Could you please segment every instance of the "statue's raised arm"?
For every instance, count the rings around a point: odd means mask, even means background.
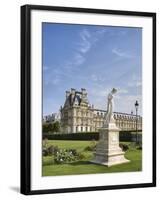
[[[113,119],[114,121],[113,114],[113,109],[114,105],[113,98],[114,95],[117,91],[117,89],[113,88],[111,92],[108,94],[107,103],[107,111],[105,119],[105,125],[108,125]]]

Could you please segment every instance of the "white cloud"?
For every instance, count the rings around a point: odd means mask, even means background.
[[[91,76],[91,80],[95,82],[97,82],[99,79],[97,75],[93,74]]]
[[[140,78],[135,75],[137,74],[133,74],[129,83],[128,82],[128,87],[141,87],[142,86],[142,82]]]
[[[92,88],[89,88],[87,89],[88,93],[89,102],[94,105],[94,108],[101,109],[105,109],[106,111],[107,100],[107,96],[110,90],[109,88],[105,88],[101,85],[97,85],[94,87],[93,85]]]
[[[75,52],[70,60],[68,60],[64,61],[64,63],[62,67],[63,68],[69,72],[67,73],[70,73],[74,70],[76,70],[76,67],[84,63],[85,61],[85,57],[81,54],[79,52]]]
[[[120,94],[118,98],[115,98],[115,111],[120,112],[131,113],[132,110],[135,114],[135,105],[134,105],[137,99],[139,103],[139,108],[138,112],[141,116],[142,112],[142,96],[140,95],[123,95],[122,97]]]
[[[71,59],[66,61],[66,62],[63,67],[69,70],[69,71],[73,70],[75,66],[78,66],[84,63],[86,59],[86,57],[85,55],[91,48],[100,38],[105,32],[105,29],[100,30],[96,31],[95,32],[91,34],[87,29],[83,29],[79,34],[80,38],[80,42],[76,43],[75,51]]]
[[[61,80],[60,77],[57,77],[53,78],[52,82],[51,80],[52,84],[56,85],[60,83]]]
[[[112,51],[112,53],[121,58],[131,58],[134,57],[130,54],[119,49],[115,48],[113,48]]]
[[[58,85],[61,81],[61,78],[58,76],[52,76],[52,78],[50,77],[46,77],[48,78],[44,79],[44,84],[46,85],[50,84],[54,85]]]
[[[105,29],[101,29],[96,32],[97,34],[102,35],[108,31],[104,28]]]
[[[87,40],[86,39],[91,37],[91,36],[90,32],[86,29],[83,29],[81,33],[80,31],[80,35],[83,40]]]
[[[76,53],[73,58],[73,63],[71,64],[80,65],[85,61],[85,60],[84,56],[80,55],[82,54]]]
[[[80,31],[80,35],[81,41],[82,42],[78,43],[79,47],[79,51],[82,53],[85,53],[89,51],[91,47],[91,45],[92,45],[90,40],[89,40],[91,36],[88,30],[87,29],[83,29],[81,33]]]
[[[130,95],[127,89],[118,89],[118,91],[116,95],[114,97],[114,111],[116,112],[131,113],[131,111],[135,112],[135,107],[134,105],[136,101],[137,99],[139,103],[139,110],[138,112],[141,116],[142,112],[142,96],[140,95]],[[107,96],[108,94],[111,90],[111,88],[107,87],[105,88],[101,86],[97,87],[95,87],[88,89],[88,93],[89,101],[91,104],[94,104],[94,107],[98,109],[107,109]]]
[[[118,93],[121,94],[127,94],[128,92],[128,90],[126,89],[119,89]]]
[[[49,68],[51,69],[49,70],[45,73],[43,75],[43,81],[45,85],[49,85],[49,84],[53,85],[57,85],[61,82],[62,78],[62,76],[61,76],[63,72],[62,71],[59,67],[59,70],[57,67],[55,70],[54,66]]]
[[[92,32],[92,35],[87,29],[83,29],[80,33],[80,36],[81,40],[78,44],[79,48],[78,50],[82,53],[84,54],[88,52],[91,48],[100,38],[106,31],[106,29],[101,29],[94,32]]]
[[[142,82],[140,81],[132,81],[128,83],[128,87],[141,87],[142,86]]]
[[[91,47],[91,43],[87,41],[82,41],[84,42],[79,45],[81,46],[79,50],[80,50],[81,53],[85,53],[89,51]]]

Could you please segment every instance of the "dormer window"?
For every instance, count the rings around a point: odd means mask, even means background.
[[[78,98],[76,97],[75,96],[74,105],[79,105]]]

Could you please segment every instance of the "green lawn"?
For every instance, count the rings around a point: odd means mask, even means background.
[[[71,141],[53,140],[49,140],[47,144],[48,145],[52,145],[60,147],[58,148],[71,149],[77,149],[78,152],[82,152],[85,156],[85,159],[68,164],[55,164],[53,161],[53,156],[47,156],[43,157],[43,160],[42,175],[45,176],[68,175],[83,174],[107,173],[116,172],[126,172],[141,171],[142,169],[142,151],[137,149],[133,147],[128,150],[125,154],[125,157],[131,161],[131,162],[110,167],[105,166],[101,165],[93,164],[89,162],[93,157],[93,153],[90,151],[84,151],[85,147],[91,145],[91,141]]]

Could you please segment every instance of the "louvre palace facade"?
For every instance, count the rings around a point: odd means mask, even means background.
[[[88,100],[87,93],[86,89],[82,88],[81,91],[77,91],[74,89],[72,87],[70,91],[66,91],[66,97],[64,105],[60,110],[61,116],[61,124],[62,132],[65,133],[89,132],[97,132],[99,128],[103,126],[104,121],[106,112],[106,110],[103,110],[97,109],[90,105]],[[122,130],[136,130],[136,119],[137,121],[137,128],[138,130],[142,130],[142,117],[131,114],[114,112],[114,117],[117,127],[118,127]]]

